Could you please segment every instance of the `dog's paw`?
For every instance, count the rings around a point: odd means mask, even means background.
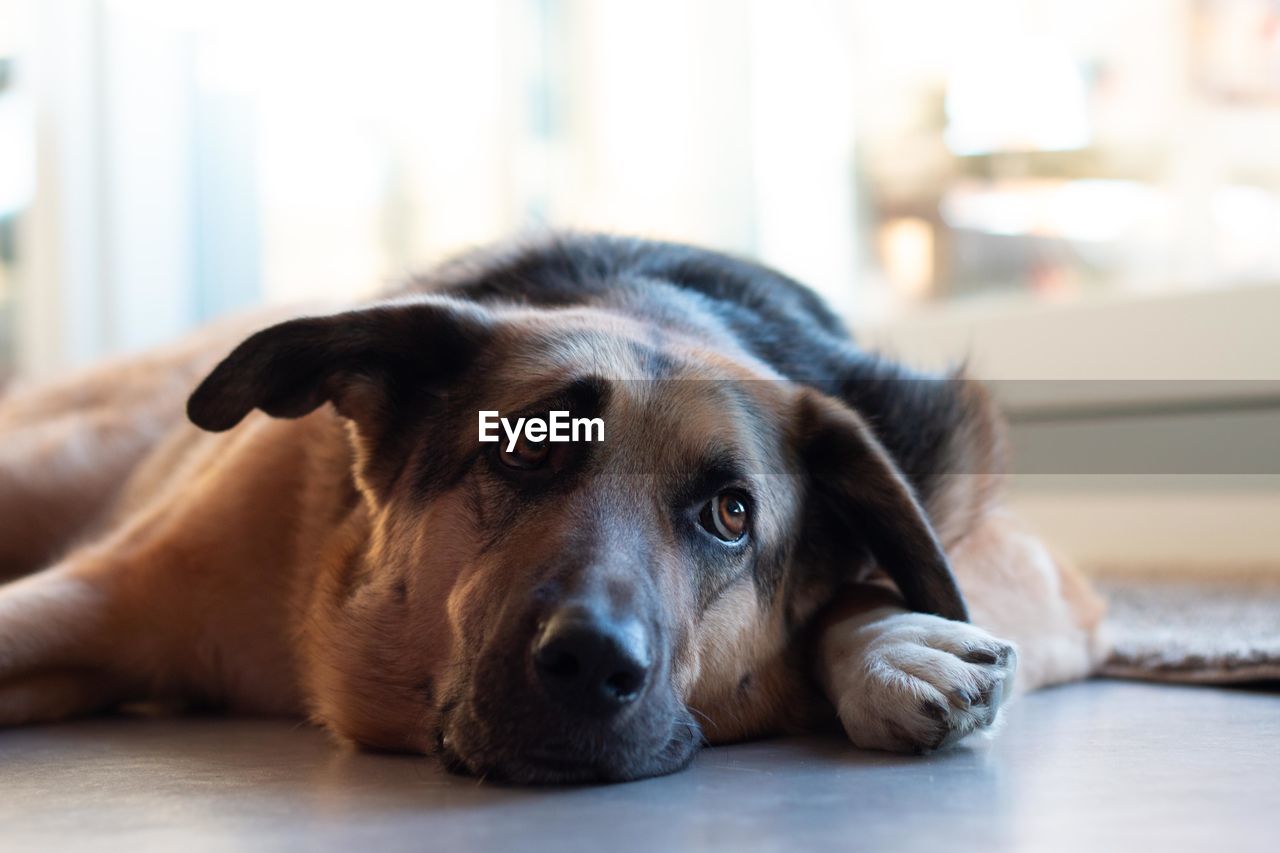
[[[824,645],[828,686],[841,721],[852,742],[859,747],[905,752],[927,752],[947,747],[976,732],[992,731],[1005,698],[1011,691],[1017,658],[1014,647],[971,625],[924,614],[898,613],[846,630],[843,636],[828,637]]]

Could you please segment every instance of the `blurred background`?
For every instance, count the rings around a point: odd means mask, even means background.
[[[975,375],[993,380],[1013,419],[1023,510],[1086,561],[1273,560],[1280,552],[1280,340],[1280,0],[518,0],[313,2],[220,0],[0,0],[0,375],[38,376],[169,339],[209,318],[262,303],[352,299],[466,247],[549,226],[597,228],[689,241],[757,257],[819,289],[868,341],[925,367],[967,358]]]

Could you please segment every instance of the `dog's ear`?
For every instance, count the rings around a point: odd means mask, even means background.
[[[967,622],[967,608],[940,543],[912,489],[865,421],[849,407],[806,388],[799,397],[797,422],[801,460],[807,472],[815,511],[821,514],[820,525],[865,546],[879,567],[893,580],[911,609]]]
[[[245,340],[207,376],[188,399],[188,418],[202,429],[218,432],[233,428],[255,407],[274,417],[298,418],[329,402],[367,434],[376,429],[376,422],[399,402],[397,395],[443,385],[463,371],[486,340],[491,326],[485,313],[477,307],[445,299],[426,299],[386,304],[332,315],[296,319],[264,329]]]

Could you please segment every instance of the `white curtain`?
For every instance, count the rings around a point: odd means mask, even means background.
[[[765,258],[848,304],[857,263],[847,4],[831,0],[701,0],[500,0],[308,3],[231,0],[49,0],[39,3],[24,79],[39,108],[39,179],[34,206],[24,218],[22,358],[30,373],[154,343],[214,315],[258,302],[352,298],[459,249],[546,225],[607,229],[701,243]]]

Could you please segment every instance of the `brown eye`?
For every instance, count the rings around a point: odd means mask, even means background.
[[[518,439],[513,449],[509,450],[503,445],[499,451],[499,459],[508,467],[521,470],[531,470],[541,467],[547,460],[550,450],[550,441],[533,442],[523,433]]]
[[[736,542],[742,540],[746,532],[748,513],[747,501],[744,496],[735,491],[726,491],[720,493],[705,505],[701,515],[702,526],[711,534],[726,542]]]

